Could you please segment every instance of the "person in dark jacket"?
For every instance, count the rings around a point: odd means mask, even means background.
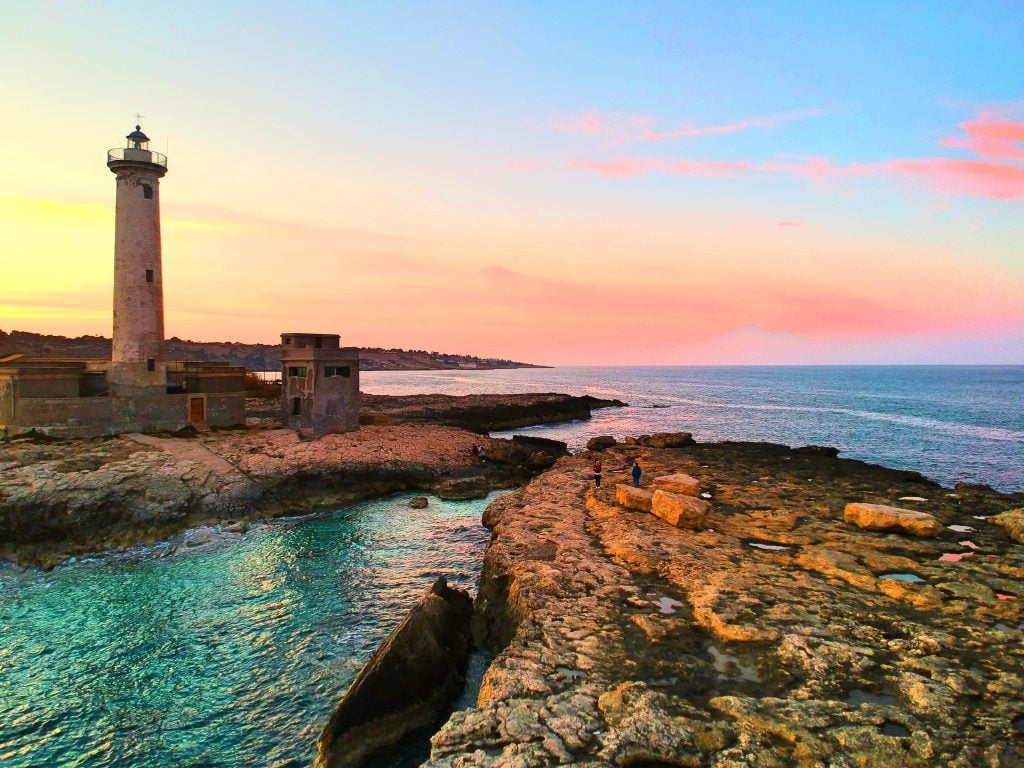
[[[634,487],[640,487],[640,481],[643,471],[640,465],[638,460],[635,460],[632,467],[631,473]]]

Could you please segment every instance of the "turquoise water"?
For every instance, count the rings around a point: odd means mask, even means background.
[[[630,404],[630,408],[598,410],[591,420],[518,429],[514,432],[566,440],[573,449],[581,448],[591,436],[609,434],[618,437],[676,430],[691,431],[699,441],[734,440],[779,442],[793,446],[812,444],[838,447],[842,456],[917,471],[948,486],[960,481],[985,483],[1004,491],[1024,491],[1024,366],[784,366],[776,367],[579,367],[493,371],[367,372],[360,378],[363,391],[381,394],[519,392],[561,392],[619,399]]]
[[[182,541],[116,556],[100,556],[45,572],[0,568],[0,764],[7,768],[199,766],[214,768],[309,766],[318,734],[340,692],[433,580],[442,574],[453,584],[474,589],[489,532],[478,524],[487,500],[454,502],[431,499],[428,509],[414,510],[405,496],[362,504],[327,515],[255,525],[245,536],[215,534],[213,543],[188,549]]]

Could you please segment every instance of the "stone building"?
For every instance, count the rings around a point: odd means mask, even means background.
[[[165,361],[159,201],[160,180],[167,172],[167,157],[148,148],[149,138],[136,126],[124,147],[109,150],[106,164],[116,177],[115,253],[112,360],[32,359],[16,356],[0,359],[0,433],[11,435],[33,431],[52,436],[88,437],[138,431],[174,431],[189,425],[201,428],[244,424],[244,367],[212,363]]]
[[[287,427],[295,429],[304,437],[317,437],[329,433],[356,430],[359,426],[359,349],[350,347],[340,347],[340,336],[333,334],[285,333],[282,337],[282,423]]]

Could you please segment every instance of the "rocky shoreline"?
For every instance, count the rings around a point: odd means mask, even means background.
[[[250,428],[189,435],[130,435],[89,440],[15,439],[0,445],[0,559],[50,568],[70,556],[160,541],[187,528],[203,525],[236,527],[245,521],[347,505],[364,498],[417,488],[447,498],[481,498],[492,489],[518,486],[550,465],[565,448],[557,442],[493,440],[476,433],[493,427],[589,417],[591,408],[615,403],[565,395],[537,395],[395,398],[371,395],[366,423],[359,431],[304,442],[293,431],[276,428],[277,402],[248,401]],[[489,460],[477,465],[470,449],[477,443],[484,445]]]
[[[845,766],[884,768],[943,766],[1008,768],[1024,764],[1024,645],[1024,553],[1019,526],[1024,498],[970,485],[945,489],[919,475],[836,458],[831,450],[723,442],[661,449],[634,443],[563,459],[524,488],[491,504],[484,517],[494,536],[486,555],[475,615],[477,640],[497,655],[485,675],[477,708],[455,713],[432,740],[432,768],[500,766],[710,766],[714,768]],[[694,478],[711,508],[702,530],[680,529],[646,512],[620,506],[615,492],[636,457],[645,469],[644,480],[682,472]],[[939,520],[938,533],[868,531],[843,516],[847,504],[862,502],[910,508]],[[595,490],[588,468],[597,455],[605,463],[604,487]]]

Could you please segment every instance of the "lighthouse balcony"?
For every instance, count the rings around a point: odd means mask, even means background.
[[[121,162],[138,162],[147,163],[159,166],[165,169],[167,168],[167,159],[164,154],[146,149],[128,147],[126,148],[116,148],[108,150],[108,165]]]

